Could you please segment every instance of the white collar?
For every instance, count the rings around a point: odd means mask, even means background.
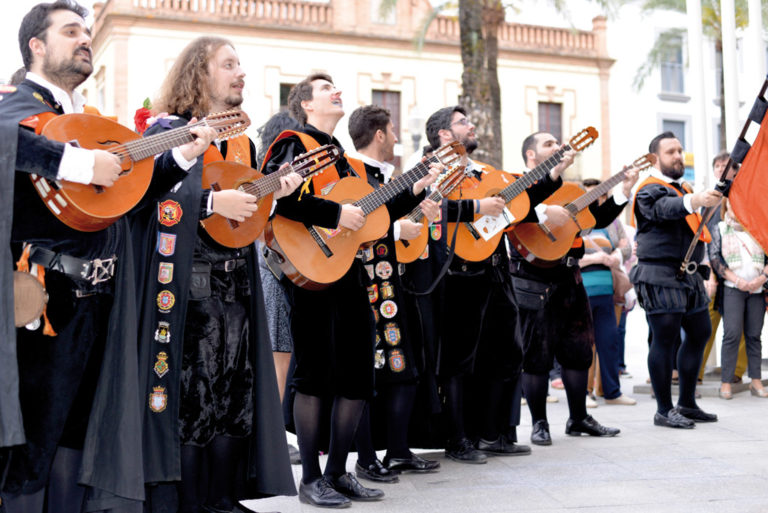
[[[678,179],[673,179],[665,175],[658,169],[651,166],[649,175],[664,181],[668,183],[676,183],[679,185],[683,184],[684,180],[682,176]]]
[[[356,152],[352,152],[351,155],[353,158],[357,158],[370,166],[379,168],[384,178],[384,183],[388,183],[390,180],[395,169],[395,166],[387,162],[381,162],[361,153]]]
[[[24,77],[48,89],[52,94],[55,100],[61,105],[62,109],[65,114],[74,113],[82,113],[86,100],[83,95],[74,90],[71,97],[67,92],[38,75],[28,71]]]

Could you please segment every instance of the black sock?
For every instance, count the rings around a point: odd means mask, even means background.
[[[480,399],[480,413],[481,417],[480,428],[480,436],[487,441],[492,442],[496,440],[501,434],[500,430],[499,417],[502,412],[505,418],[508,417],[506,407],[502,407],[501,403],[504,383],[501,379],[492,379],[490,380],[482,380],[481,389],[483,393]]]
[[[568,369],[562,366],[561,374],[565,390],[571,419],[578,421],[585,419],[587,417],[586,406],[586,398],[588,378],[588,370],[582,370]]]
[[[45,490],[44,488],[32,494],[21,494],[14,497],[3,497],[4,513],[43,513],[43,510],[45,498]]]
[[[387,411],[387,455],[391,458],[410,458],[410,451],[408,441],[408,431],[416,395],[416,384],[397,384],[387,387],[386,391]]]
[[[542,420],[547,420],[546,409],[546,398],[548,390],[549,380],[548,374],[538,374],[522,373],[522,382],[523,394],[526,398],[532,419],[532,423]]]
[[[464,398],[463,387],[463,380],[459,377],[452,377],[443,386],[445,398],[445,412],[447,416],[448,428],[447,434],[449,438],[449,443],[454,443],[466,437],[464,422],[464,413],[463,402]]]
[[[354,439],[356,448],[358,453],[358,462],[365,468],[374,463],[377,458],[372,439],[370,416],[370,403],[366,401],[358,426]]]
[[[218,510],[229,511],[235,506],[235,491],[236,475],[240,458],[245,454],[247,447],[246,439],[220,435],[215,437],[206,448],[208,459],[208,494],[206,500],[206,505]]]
[[[48,511],[59,513],[81,513],[85,492],[85,488],[77,483],[79,470],[82,462],[82,451],[59,446],[56,451],[49,478],[47,494]]]
[[[355,400],[336,396],[334,402],[331,415],[331,432],[328,458],[324,475],[332,477],[337,477],[346,473],[346,460],[365,404],[365,400]]]
[[[673,363],[675,356],[675,348],[678,341],[681,324],[682,314],[675,313],[673,314],[653,314],[647,316],[652,337],[648,357],[648,367],[652,385],[656,400],[658,413],[666,415],[673,406],[671,392],[671,379]]]
[[[679,376],[679,397],[678,404],[685,407],[698,408],[695,398],[695,390],[704,349],[711,333],[711,323],[709,317],[709,312],[706,310],[689,316],[683,317],[682,324],[686,336],[677,353],[677,365]]]
[[[203,459],[203,448],[190,445],[182,445],[180,454],[181,458],[181,480],[177,485],[179,501],[179,513],[198,513],[202,505],[202,499],[199,494],[201,485],[200,480],[200,471]]]
[[[303,476],[302,481],[307,484],[319,479],[322,475],[319,462],[320,439],[319,441],[322,404],[322,398],[297,392],[294,401],[294,419],[301,460]]]

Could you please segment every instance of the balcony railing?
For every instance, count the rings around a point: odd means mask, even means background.
[[[322,26],[330,27],[332,23],[332,7],[330,3],[311,2],[299,0],[127,0],[113,0],[116,4],[128,4],[140,13],[156,15],[160,14],[171,15],[178,17],[190,16],[243,21],[251,23],[256,22],[260,24]]]

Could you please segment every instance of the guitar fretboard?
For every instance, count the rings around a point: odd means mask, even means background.
[[[543,178],[555,167],[561,162],[564,154],[571,149],[570,145],[566,144],[544,162],[540,164],[530,171],[525,173],[511,184],[503,189],[499,194],[504,198],[505,203],[507,203],[519,195],[539,180]]]
[[[354,203],[354,204],[362,209],[366,216],[381,206],[385,203],[413,185],[419,180],[428,174],[429,170],[429,164],[433,162],[438,162],[437,158],[433,156],[425,161],[421,162],[409,171],[399,176],[387,184],[375,190]]]
[[[567,205],[565,207],[573,216],[588,207],[591,203],[595,201],[601,196],[606,193],[625,178],[626,170],[622,170],[583,195]]]

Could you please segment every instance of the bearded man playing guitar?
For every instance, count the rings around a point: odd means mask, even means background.
[[[491,256],[479,262],[468,262],[455,255],[445,278],[444,318],[452,321],[442,327],[438,376],[444,392],[448,426],[446,456],[461,463],[486,463],[486,454],[497,455],[530,454],[530,447],[516,445],[515,432],[509,431],[512,396],[516,388],[522,359],[522,349],[514,338],[514,307],[510,300],[508,261],[505,240],[503,236]],[[462,143],[470,155],[478,145],[473,125],[460,105],[439,109],[427,120],[426,131],[429,142],[434,148],[455,140]],[[448,201],[446,212],[448,222],[473,221],[475,213],[499,216],[506,204],[502,198],[493,196],[475,200]],[[530,202],[534,207],[559,187],[561,167],[557,166],[529,190]],[[477,414],[470,416],[479,420],[472,430],[479,438],[476,446],[469,439],[464,425],[465,405],[476,404]],[[506,174],[486,164],[470,160],[469,166],[474,172],[474,180],[482,181],[484,176],[493,173]],[[464,391],[470,379],[477,393],[466,404]],[[446,244],[451,245],[451,237],[446,237]],[[469,179],[462,182],[461,191]],[[532,208],[528,215],[534,215]]]
[[[584,254],[583,242],[578,237],[566,255],[551,267],[538,267],[528,262],[512,245],[510,253],[514,295],[518,313],[518,332],[524,352],[522,384],[531,414],[533,426],[531,442],[538,445],[548,445],[552,443],[546,416],[546,400],[549,373],[555,356],[562,367],[562,377],[566,392],[570,415],[566,425],[566,434],[577,435],[584,433],[594,436],[615,436],[620,430],[603,426],[586,413],[587,376],[592,360],[594,337],[590,308],[579,270],[579,260]],[[616,218],[626,204],[631,187],[637,179],[637,172],[627,173],[620,191],[600,205],[593,203],[589,207],[597,222],[596,227],[604,227]],[[545,161],[558,150],[560,144],[554,136],[545,132],[538,132],[527,137],[523,142],[522,153],[526,165],[530,170]],[[567,222],[571,222],[570,215],[560,206],[550,205],[546,215],[564,215]]]
[[[187,177],[146,210],[136,224],[137,246],[144,244],[138,268],[146,280],[141,295],[141,365],[144,397],[149,397],[144,406],[145,478],[148,483],[178,481],[179,512],[232,511],[238,500],[261,495],[295,495],[287,452],[258,266],[253,243],[241,248],[226,247],[211,239],[199,222],[215,213],[242,223],[258,209],[256,196],[238,189],[203,188],[203,165],[223,161],[239,164],[230,171],[249,173],[257,166],[254,143],[245,135],[207,145],[203,158],[176,159],[176,150],[167,151],[157,159],[158,165],[180,165],[189,171]],[[245,75],[232,43],[219,37],[200,37],[189,43],[176,60],[162,86],[155,108],[171,114],[150,127],[145,135],[162,134],[212,113],[240,108]],[[302,181],[295,172],[282,177],[277,197],[292,193]],[[161,499],[151,500],[152,509],[162,509]]]
[[[299,501],[322,507],[344,507],[352,500],[380,500],[384,495],[381,490],[364,488],[344,467],[366,399],[372,398],[374,381],[374,319],[366,289],[371,283],[362,262],[370,250],[361,252],[341,278],[321,290],[306,290],[284,277],[288,297],[292,305],[291,320],[296,366],[293,382],[296,388],[294,415],[303,473],[299,491]],[[332,192],[334,184],[356,176],[373,187],[380,187],[376,179],[367,173],[361,161],[342,157],[336,164],[311,180],[305,188],[277,201],[275,214],[302,225],[300,230],[320,230],[343,237],[364,227],[366,218],[363,208],[350,203],[341,204],[322,197]],[[303,124],[303,131],[281,138],[272,146],[264,174],[276,172],[279,166],[316,145],[329,144],[341,145],[332,135],[344,112],[340,91],[327,74],[312,74],[291,89],[288,101],[291,115]],[[394,220],[406,214],[422,200],[424,188],[434,181],[440,168],[436,168],[386,204]],[[321,426],[323,405],[331,404],[330,448],[325,472],[321,472],[318,455],[321,447]],[[382,266],[379,272],[392,274],[393,269]],[[307,244],[317,244],[319,239],[308,239]],[[269,227],[266,240],[270,244]]]
[[[104,229],[85,232],[69,228],[55,215],[65,204],[55,197],[44,205],[36,189],[46,186],[29,178],[46,177],[49,189],[58,190],[58,183],[92,184],[92,190],[103,191],[115,184],[122,174],[121,160],[110,151],[81,149],[36,134],[63,118],[63,114],[83,113],[85,99],[74,90],[92,73],[90,32],[85,23],[86,10],[72,1],[62,0],[33,7],[23,20],[19,32],[20,47],[27,75],[18,87],[3,87],[0,102],[4,165],[3,209],[3,305],[10,306],[11,284],[6,273],[11,271],[9,240],[20,270],[32,270],[45,285],[49,299],[42,318],[13,332],[13,312],[3,311],[0,364],[4,382],[0,405],[0,497],[7,512],[41,513],[47,500],[50,510],[79,512],[95,497],[117,506],[140,508],[145,495],[141,474],[141,411],[137,394],[136,327],[134,280],[127,220],[119,219]],[[178,149],[190,159],[203,152],[216,132],[200,126],[191,132],[193,141]],[[183,169],[177,167],[153,174],[163,183],[175,183],[187,175]],[[152,181],[155,191],[163,187]]]

